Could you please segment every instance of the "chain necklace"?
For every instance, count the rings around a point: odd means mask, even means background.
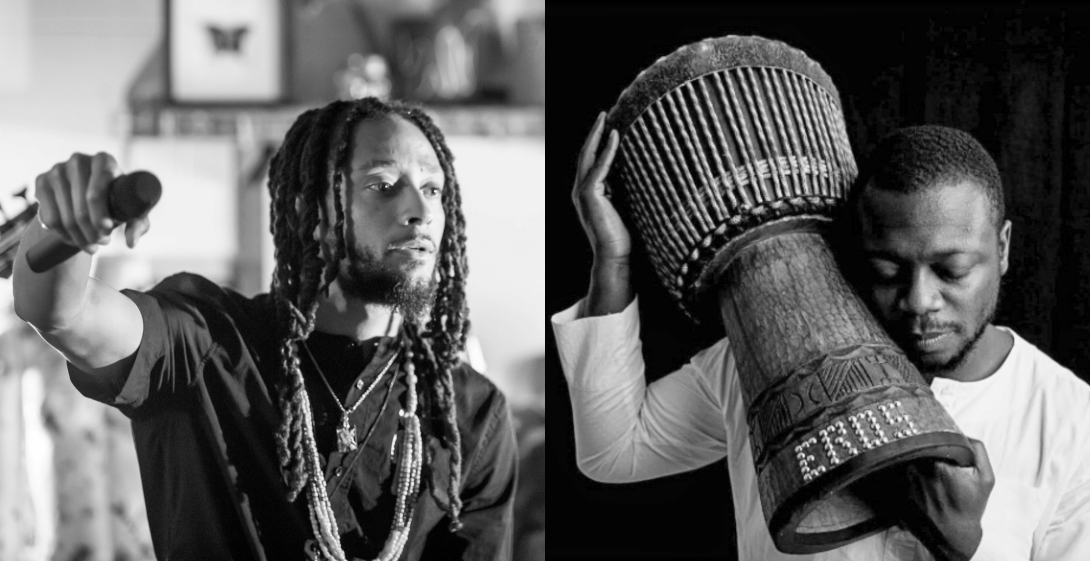
[[[333,397],[336,404],[342,413],[340,425],[337,430],[337,440],[338,452],[343,453],[356,450],[357,446],[357,441],[355,427],[350,421],[349,416],[362,404],[365,399],[379,383],[395,360],[400,352],[396,351],[370,385],[349,409],[345,409],[321,369],[305,341],[303,341],[303,346],[328,390]]]
[[[421,476],[423,461],[421,428],[418,413],[417,379],[413,362],[413,351],[405,348],[405,369],[407,392],[407,402],[399,417],[403,436],[400,451],[392,449],[391,454],[399,457],[393,488],[397,497],[391,530],[376,561],[394,561],[400,558],[406,544],[415,512],[415,498],[421,490],[422,481]],[[314,436],[314,421],[308,396],[303,401],[303,442],[306,447],[306,459],[308,476],[307,489],[308,507],[317,550],[312,557],[328,561],[348,561],[341,544],[336,519],[325,486]]]

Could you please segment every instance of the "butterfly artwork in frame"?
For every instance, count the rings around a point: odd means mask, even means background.
[[[206,27],[209,32],[211,40],[213,43],[215,55],[243,55],[242,42],[246,34],[250,29],[246,26],[222,26],[210,23]]]
[[[289,24],[287,0],[164,0],[166,4],[166,51],[168,63],[167,84],[170,103],[182,105],[262,105],[281,103],[286,96],[287,67],[286,28]]]

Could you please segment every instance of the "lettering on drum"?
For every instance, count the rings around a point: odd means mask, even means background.
[[[767,397],[755,405],[751,404],[749,422],[755,457],[762,465],[769,460],[764,457],[771,445],[788,442],[789,431],[804,419],[823,409],[854,398],[864,392],[883,386],[903,384],[911,367],[901,355],[888,352],[876,352],[872,349],[855,347],[839,355],[829,355],[801,366],[776,383],[775,388],[765,390]]]
[[[863,451],[875,448],[891,441],[918,434],[919,430],[909,415],[901,412],[901,401],[893,400],[870,406],[851,415],[835,417],[824,427],[798,445],[794,449],[802,478],[807,484],[831,469]]]

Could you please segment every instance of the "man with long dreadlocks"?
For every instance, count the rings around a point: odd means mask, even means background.
[[[132,421],[155,551],[158,559],[506,559],[510,554],[517,453],[506,400],[496,387],[459,360],[467,329],[465,236],[459,189],[444,136],[419,108],[370,98],[306,111],[296,120],[271,163],[269,183],[277,265],[270,293],[247,298],[194,274],[173,275],[147,292],[117,291],[89,276],[91,258],[117,224],[107,214],[105,186],[121,172],[111,156],[77,154],[36,178],[40,220],[27,229],[14,269],[16,312],[68,359],[71,380],[84,395],[120,408]],[[48,229],[84,251],[42,274],[31,271],[24,254]],[[126,224],[126,240],[131,248],[150,225],[145,215]]]

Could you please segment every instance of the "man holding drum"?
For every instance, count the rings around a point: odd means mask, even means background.
[[[995,163],[979,143],[966,133],[943,127],[911,127],[884,138],[848,198],[839,257],[843,271],[881,324],[928,381],[933,392],[973,444],[975,466],[959,467],[941,462],[919,462],[873,485],[886,491],[878,508],[897,519],[896,525],[835,549],[803,557],[781,553],[774,545],[762,516],[734,349],[726,338],[692,358],[688,364],[650,385],[645,385],[639,339],[638,303],[630,281],[631,237],[605,190],[605,180],[618,149],[618,131],[607,131],[600,116],[581,153],[573,199],[595,255],[588,296],[552,319],[562,363],[571,391],[579,466],[588,477],[603,482],[633,482],[692,470],[726,458],[731,472],[740,559],[1090,559],[1090,386],[1009,329],[992,325],[1001,279],[1007,268],[1012,224],[1004,219],[1003,194]]]

